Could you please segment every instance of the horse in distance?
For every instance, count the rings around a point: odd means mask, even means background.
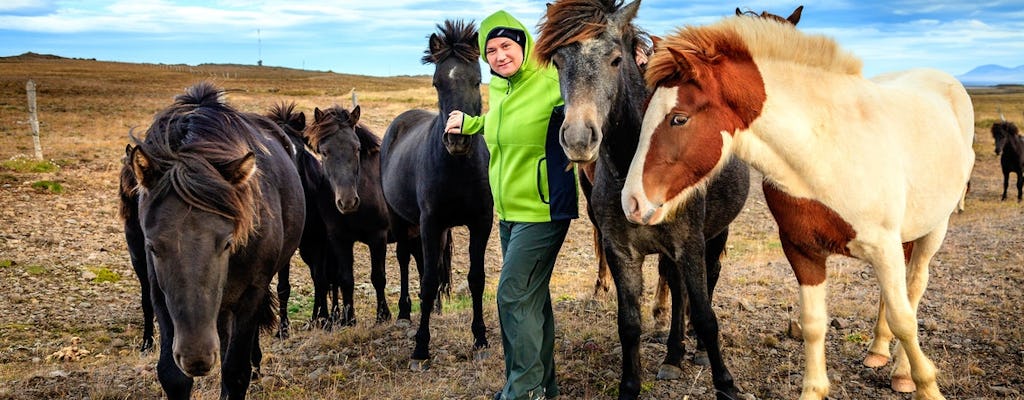
[[[710,184],[707,193],[693,197],[671,222],[656,226],[644,226],[629,222],[621,212],[621,197],[626,172],[638,144],[644,104],[648,95],[641,69],[634,60],[636,49],[645,45],[645,34],[632,23],[640,4],[637,0],[624,5],[614,0],[561,0],[551,3],[541,24],[537,50],[540,59],[557,65],[567,114],[560,130],[560,143],[571,161],[596,161],[595,181],[589,200],[617,291],[619,335],[623,350],[619,398],[632,399],[640,395],[640,339],[641,329],[640,306],[643,293],[642,268],[645,255],[657,254],[659,273],[671,288],[672,307],[666,355],[658,373],[658,379],[679,379],[682,375],[684,298],[688,296],[691,318],[700,343],[706,349],[718,398],[737,398],[740,394],[722,358],[716,317],[711,306],[711,297],[721,269],[720,258],[725,248],[729,225],[742,209],[747,197],[749,185],[749,168],[739,160],[731,161],[717,180]]]
[[[283,135],[273,122],[257,115],[239,112],[223,101],[224,92],[209,82],[200,82],[176,97],[174,103],[158,113],[144,138],[133,137],[134,145],[129,158],[139,189],[139,221],[145,237],[145,252],[155,311],[162,331],[157,376],[169,399],[187,399],[191,394],[194,377],[207,375],[221,363],[221,398],[244,399],[254,370],[258,373],[261,357],[259,331],[272,329],[275,319],[270,281],[289,261],[298,246],[304,220],[304,197],[291,154],[282,142]]]
[[[1018,127],[1012,122],[1004,119],[993,124],[991,128],[991,133],[995,142],[995,154],[1000,156],[1000,161],[1003,178],[1003,189],[1001,200],[1006,200],[1009,183],[1009,177],[1011,173],[1017,173],[1017,178],[1016,184],[1017,192],[1017,201],[1021,203],[1024,190],[1024,175],[1021,174],[1024,169],[1024,138],[1019,133]]]
[[[765,201],[777,223],[783,250],[799,282],[805,361],[801,399],[823,399],[830,393],[823,348],[827,324],[825,259],[832,254],[851,256],[871,263],[879,285],[887,323],[899,343],[890,385],[898,391],[915,391],[915,399],[942,399],[934,366],[922,350],[917,331],[917,309],[927,281],[929,262],[943,242],[951,215],[963,197],[974,162],[974,115],[970,97],[955,77],[929,68],[888,73],[869,79],[861,75],[862,61],[826,36],[801,33],[790,24],[764,19],[730,17],[709,26],[682,28],[659,44],[644,78],[655,89],[645,114],[640,143],[630,167],[622,197],[623,212],[635,223],[659,224],[687,199],[702,192],[730,158],[739,157],[764,174]],[[905,261],[903,243],[912,242],[909,264]]]
[[[447,20],[429,38],[429,46],[422,61],[434,65],[433,85],[438,95],[439,111],[409,110],[396,117],[386,130],[381,146],[381,169],[384,197],[393,215],[392,230],[401,244],[412,231],[418,233],[421,241],[423,265],[420,280],[420,323],[415,336],[415,346],[411,357],[410,368],[417,371],[429,368],[430,314],[440,293],[446,293],[450,285],[450,260],[445,260],[446,249],[450,248],[450,228],[465,225],[469,231],[469,250],[470,264],[468,280],[473,306],[472,330],[475,350],[488,347],[485,324],[483,320],[484,257],[493,219],[493,201],[488,183],[488,151],[480,135],[449,135],[443,132],[448,113],[457,109],[478,116],[482,108],[480,88],[481,78],[476,28],[474,23]]]

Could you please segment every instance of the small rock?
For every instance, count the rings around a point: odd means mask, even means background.
[[[62,370],[55,370],[48,373],[47,376],[53,378],[65,378],[69,376],[70,375],[66,372]]]
[[[113,339],[112,339],[110,343],[112,347],[117,348],[121,348],[126,346],[126,342],[123,339],[117,338]]]
[[[81,274],[82,279],[85,280],[90,281],[97,278],[97,274],[89,270],[84,270]]]
[[[1001,395],[1005,397],[1014,396],[1019,396],[1020,394],[1018,390],[1011,388],[1003,386],[989,386],[989,389],[996,393]]]
[[[839,318],[835,318],[831,321],[830,325],[834,328],[838,330],[842,330],[848,328],[849,324],[845,319]]]

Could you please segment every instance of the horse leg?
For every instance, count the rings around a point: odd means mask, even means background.
[[[277,293],[279,304],[279,328],[276,336],[279,338],[289,338],[289,328],[290,324],[288,316],[288,301],[290,297],[291,290],[290,279],[290,263],[286,263],[278,272]]]
[[[665,277],[667,272],[665,268],[676,268],[672,260],[663,255],[659,255],[658,268],[659,274],[654,301],[652,308],[652,316],[654,320],[654,334],[659,342],[667,340],[667,336],[670,329],[669,324],[672,317],[670,314],[672,306],[669,303],[671,294],[668,282]]]
[[[885,308],[884,303],[879,297],[877,318],[874,330],[874,336],[869,346],[868,353],[863,362],[864,365],[871,368],[877,368],[886,365],[891,357],[890,348],[890,343],[893,338],[893,335],[889,327],[885,317]],[[904,262],[909,265],[914,245],[912,242],[903,243]]]
[[[1024,172],[1018,170],[1017,175],[1018,175],[1016,183],[1018,194],[1017,198],[1018,202],[1022,202],[1022,194],[1024,194]],[[1004,197],[1005,199],[1005,194]]]
[[[221,399],[244,399],[249,386],[253,378],[253,360],[256,356],[253,349],[258,347],[258,326],[251,321],[246,324],[237,319],[233,325],[233,331],[229,339],[223,334],[222,342],[221,389]],[[232,329],[226,325],[223,329]],[[259,356],[263,356],[260,351]]]
[[[671,317],[669,322],[665,324],[668,328],[665,341],[667,352],[664,360],[659,368],[657,379],[673,380],[682,378],[682,359],[685,353],[685,349],[683,344],[685,320],[683,311],[688,291],[684,287],[680,267],[673,259],[665,255],[659,255],[659,286],[663,281],[669,289],[664,290],[664,295],[670,296],[671,310],[662,313]]]
[[[638,256],[627,257],[622,255],[614,249],[606,245],[605,252],[616,289],[618,308],[617,320],[619,337],[622,349],[622,373],[619,388],[619,399],[636,399],[639,395],[642,382],[639,375],[641,371],[640,360],[640,338],[642,331],[640,312],[643,286],[642,269],[643,258]]]
[[[339,258],[339,269],[337,272],[337,283],[340,288],[343,304],[340,317],[338,323],[344,326],[354,326],[356,323],[356,318],[354,312],[354,261],[353,250],[354,242],[346,241],[337,249]]]
[[[1004,170],[1003,175],[1003,192],[1001,197],[1001,201],[1005,201],[1007,197],[1007,193],[1009,184],[1009,177],[1010,173],[1009,172]]]
[[[610,291],[612,287],[612,281],[613,281],[601,242],[601,235],[596,225],[593,228],[593,245],[598,265],[598,274],[594,289],[594,297],[597,297]]]
[[[430,354],[429,350],[430,334],[429,325],[431,312],[434,308],[439,289],[439,265],[442,261],[445,230],[428,223],[421,222],[421,236],[424,265],[421,269],[420,308],[420,324],[415,335],[415,344],[410,363],[410,369],[414,371],[423,371],[430,368]]]
[[[409,293],[409,265],[411,253],[418,245],[409,238],[404,237],[397,239],[396,248],[396,255],[399,265],[401,291],[398,303],[398,316],[396,321],[396,325],[407,327],[411,325],[411,301]]]
[[[709,279],[708,268],[703,253],[698,257],[693,257],[704,250],[705,254],[707,249],[702,249],[705,244],[701,237],[698,247],[686,250],[687,260],[683,263],[682,278],[685,282],[688,294],[692,321],[700,343],[705,346],[712,373],[713,382],[716,390],[716,397],[721,400],[726,399],[739,399],[739,391],[730,372],[724,362],[719,341],[719,328],[717,318],[711,304],[708,283]],[[713,279],[717,282],[717,276]]]
[[[929,262],[941,246],[947,231],[948,221],[946,221],[927,235],[914,241],[912,247],[913,251],[907,264],[908,268],[907,289],[910,304],[916,316],[920,301],[927,286],[929,275]],[[916,390],[916,385],[912,378],[912,371],[907,354],[900,341],[896,346],[894,366],[891,376],[891,386],[894,391],[908,393]]]
[[[709,303],[713,304],[713,295],[720,276],[721,266],[721,258],[724,254],[729,234],[728,227],[718,235],[706,241],[704,257],[706,274],[707,290],[707,294]],[[694,364],[705,366],[710,366],[710,361],[708,357],[705,344],[698,336],[696,339],[696,350],[693,360]],[[684,313],[687,321],[684,327],[686,332],[695,332],[691,315],[691,309],[688,300],[688,296],[684,294]]]
[[[370,251],[371,261],[371,281],[376,293],[376,322],[379,323],[391,320],[391,313],[387,302],[386,293],[386,273],[385,269],[386,255],[386,245],[387,241],[386,234],[383,233],[369,241],[368,246]]]
[[[155,313],[161,330],[160,342],[161,342],[159,359],[157,365],[157,376],[163,390],[169,400],[190,399],[194,380],[182,372],[173,360],[173,340],[175,332],[173,324],[164,302],[163,292],[151,281],[151,286],[154,290],[153,300]]]
[[[467,278],[473,304],[472,332],[474,336],[474,350],[480,350],[489,347],[486,336],[486,328],[483,313],[483,296],[485,284],[485,260],[486,248],[492,224],[492,218],[488,213],[488,217],[469,227],[470,241],[469,251],[470,261],[470,269]]]
[[[125,223],[125,235],[131,263],[140,285],[141,291],[140,301],[143,312],[143,329],[142,342],[138,351],[145,352],[151,350],[154,344],[154,313],[150,290],[150,283],[148,277],[148,269],[146,261],[144,236],[135,213]]]
[[[784,253],[800,284],[800,322],[803,328],[803,334],[805,358],[805,370],[800,400],[821,400],[827,397],[830,389],[825,360],[825,345],[824,340],[827,329],[827,311],[826,296],[827,284],[825,271],[827,254],[820,250],[801,247],[781,234],[780,239]]]

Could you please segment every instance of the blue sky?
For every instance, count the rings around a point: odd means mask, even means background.
[[[127,62],[176,64],[227,63],[254,64],[261,58],[265,65],[380,76],[432,74],[432,68],[419,63],[430,33],[446,18],[480,21],[491,12],[504,8],[534,30],[547,1],[452,0],[440,1],[393,0],[326,0],[262,1],[234,0],[172,1],[154,0],[0,0],[0,56],[11,56],[29,51],[71,57]],[[685,24],[706,24],[733,13],[735,7],[787,15],[798,5],[805,4],[800,29],[831,36],[864,60],[864,75],[921,66],[935,67],[958,76],[979,65],[996,64],[1011,68],[1024,64],[1024,1],[864,0],[788,1],[644,0],[635,22],[652,34],[664,35]]]

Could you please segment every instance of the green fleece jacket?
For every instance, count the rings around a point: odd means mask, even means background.
[[[500,220],[519,222],[545,222],[578,217],[576,171],[570,165],[558,141],[558,132],[564,118],[564,102],[561,96],[557,71],[554,67],[541,67],[530,57],[534,40],[525,26],[505,11],[499,11],[481,22],[479,41],[482,57],[486,63],[486,37],[495,28],[514,28],[526,33],[526,46],[523,64],[515,74],[506,78],[493,72],[489,88],[489,108],[487,114],[480,116],[465,115],[462,128],[463,134],[476,134],[483,131],[490,154],[489,179],[496,211]]]

